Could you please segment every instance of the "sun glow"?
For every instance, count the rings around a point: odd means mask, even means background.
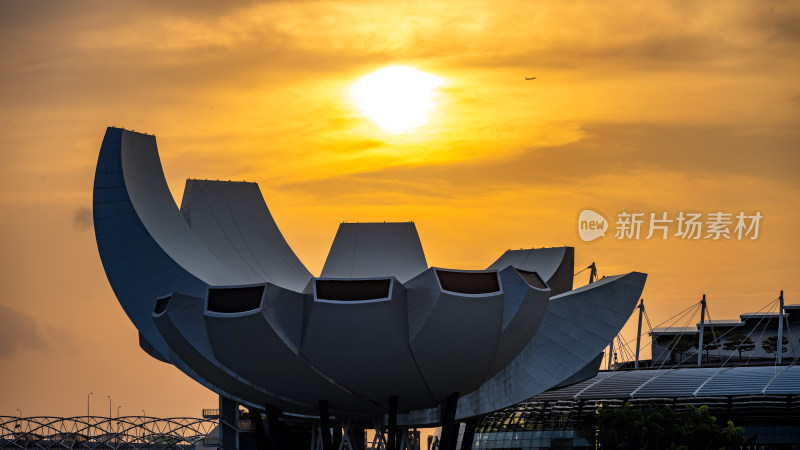
[[[405,133],[428,123],[430,113],[436,104],[434,100],[435,89],[442,85],[442,79],[410,67],[400,66],[390,66],[371,73],[358,80],[351,88],[351,97],[359,111],[374,122],[388,133],[397,134]]]

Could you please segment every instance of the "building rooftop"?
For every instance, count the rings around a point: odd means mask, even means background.
[[[650,334],[675,335],[693,333],[697,332],[697,327],[657,327],[652,330]]]
[[[772,311],[770,312],[752,312],[740,314],[740,320],[734,319],[718,319],[705,321],[705,326],[724,327],[729,327],[744,326],[747,319],[765,319],[769,320],[778,318],[778,311]],[[650,334],[667,335],[674,335],[690,333],[695,333],[699,330],[700,323],[698,322],[695,326],[681,327],[657,327],[652,330]],[[784,305],[784,309],[789,310],[800,310],[800,304],[793,304],[789,305]],[[789,317],[789,312],[784,312],[784,317]]]
[[[743,395],[797,394],[800,387],[800,366],[769,366],[732,367],[710,367],[600,372],[593,378],[565,387],[548,391],[533,397],[532,401],[624,399],[633,398],[668,398],[726,396]]]

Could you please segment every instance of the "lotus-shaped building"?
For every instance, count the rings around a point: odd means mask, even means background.
[[[573,291],[574,249],[567,247],[507,251],[484,270],[463,270],[429,267],[414,223],[342,223],[339,228],[319,278],[309,273],[284,239],[255,183],[187,179],[182,205],[178,209],[166,184],[154,136],[108,127],[100,151],[94,183],[94,222],[98,248],[107,277],[122,307],[140,332],[140,345],[153,357],[171,364],[222,397],[256,408],[270,407],[289,413],[318,415],[323,408],[340,417],[377,417],[394,408],[399,424],[420,425],[441,423],[443,405],[450,398],[455,419],[477,416],[523,401],[552,387],[586,379],[597,372],[599,355],[626,322],[642,291],[647,275],[636,272],[607,277]]]

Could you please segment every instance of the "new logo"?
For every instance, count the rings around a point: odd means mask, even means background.
[[[578,227],[579,237],[584,241],[591,241],[604,236],[608,228],[608,223],[604,217],[598,213],[591,210],[584,210],[579,214]]]

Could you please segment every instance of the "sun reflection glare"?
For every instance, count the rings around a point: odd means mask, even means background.
[[[435,89],[442,85],[442,80],[435,76],[410,67],[402,66],[390,66],[371,73],[358,80],[351,88],[351,97],[359,111],[374,122],[388,133],[399,134],[408,132],[427,123],[429,118],[429,114],[436,104],[434,100]]]

